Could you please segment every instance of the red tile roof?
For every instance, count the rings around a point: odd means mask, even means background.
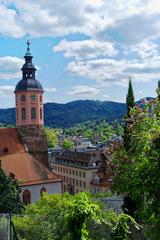
[[[50,171],[42,164],[37,160],[29,153],[24,151],[24,147],[19,138],[17,129],[9,129],[5,128],[7,129],[0,129],[0,154],[1,166],[4,171],[8,176],[11,172],[12,173],[14,174],[16,179],[20,180],[20,184],[21,186],[28,185],[32,185],[36,184],[53,182],[62,181],[62,180],[57,177],[57,175]],[[6,152],[2,151],[7,147],[8,148],[8,152]]]
[[[25,152],[23,144],[22,144],[18,134],[18,130],[15,128],[0,128],[0,155],[3,154],[4,154],[4,149],[6,148],[8,149],[8,153],[23,153]]]

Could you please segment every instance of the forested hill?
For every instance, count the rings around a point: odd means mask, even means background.
[[[81,123],[85,122],[89,120],[97,120],[104,119],[110,121],[114,120],[115,119],[121,119],[125,116],[126,108],[125,104],[108,101],[102,102],[103,101],[85,100],[77,100],[79,101],[75,101],[64,104],[52,103],[48,103],[44,104],[45,118],[45,125],[51,127],[65,127],[72,126],[77,123]],[[15,124],[15,110],[14,108],[10,108],[8,109],[0,109],[0,123],[11,124]]]

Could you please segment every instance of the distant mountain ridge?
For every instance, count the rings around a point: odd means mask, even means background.
[[[51,127],[57,127],[61,128],[72,126],[76,124],[77,123],[82,123],[91,120],[99,120],[104,119],[108,121],[111,121],[115,119],[119,120],[123,118],[126,112],[126,104],[122,103],[115,102],[109,101],[104,101],[84,100],[79,100],[75,101],[63,104],[55,103],[45,103],[44,105],[45,119],[45,125]],[[15,108],[10,108],[6,109],[0,109],[0,123],[9,124],[15,125]]]
[[[98,120],[104,120],[111,121],[116,119],[117,120],[122,120],[124,117],[126,113],[126,105],[125,103],[121,103],[110,101],[88,100],[76,100],[78,101],[74,101],[62,104],[58,103],[45,103],[44,105],[45,121],[45,125],[49,127],[52,127],[63,128],[72,126],[78,123],[82,123],[87,121]],[[0,123],[7,124],[15,125],[15,108],[10,108],[6,109],[0,109]],[[142,108],[144,104],[142,100],[137,101],[137,105],[138,103]],[[149,101],[154,98],[150,97],[146,97],[146,100]]]

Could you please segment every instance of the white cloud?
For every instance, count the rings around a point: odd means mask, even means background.
[[[80,96],[86,98],[86,97],[89,98],[95,97],[100,91],[101,90],[95,87],[86,86],[82,85],[80,85],[76,86],[72,87],[72,88],[68,93],[69,95],[76,96]]]
[[[102,0],[69,0],[65,1],[49,0],[42,0],[36,1],[28,0],[24,1],[20,0],[3,0],[0,6],[0,34],[8,36],[21,37],[27,34],[32,37],[47,36],[63,36],[79,33],[85,35],[90,40],[79,40],[71,41],[63,39],[59,44],[54,47],[54,51],[63,52],[65,57],[72,58],[67,67],[69,73],[75,75],[89,78],[95,81],[100,85],[115,84],[119,84],[126,87],[128,83],[128,76],[130,76],[137,82],[154,80],[159,79],[160,73],[160,60],[158,56],[158,41],[160,29],[160,20],[159,16],[160,10],[160,5],[158,0],[114,0],[110,1]],[[21,59],[10,57],[0,57],[0,79],[11,79],[20,77],[20,68],[23,63]],[[128,60],[126,65],[125,54],[121,50],[127,47]],[[79,87],[71,90],[73,94],[78,94],[78,90],[85,90]],[[56,88],[47,88],[45,92],[55,92]],[[79,35],[75,35],[77,40]]]
[[[130,50],[131,51],[136,53],[140,58],[144,59],[148,58],[152,58],[158,55],[158,51],[159,45],[154,43],[150,41],[145,41],[141,42],[141,43],[131,47]]]
[[[53,87],[49,88],[45,88],[44,91],[47,92],[52,92],[52,93],[57,91],[57,89]]]
[[[18,18],[16,11],[10,8],[7,8],[4,4],[3,6],[1,2],[0,7],[0,34],[7,35],[5,36],[17,37],[21,37],[25,34],[24,33],[23,27],[21,27],[18,21],[17,16]]]
[[[98,84],[102,86],[105,85],[118,84],[116,85],[127,86],[128,84],[128,79],[129,75],[135,82],[145,82],[153,80],[158,80],[160,75],[160,57],[154,57],[154,58],[142,60],[136,60],[136,59],[128,61],[127,65],[125,60],[122,60],[118,61],[114,59],[102,59],[82,61],[73,61],[68,64],[67,69],[69,73],[74,75],[87,77],[90,79],[95,80]]]
[[[96,58],[100,56],[114,56],[116,55],[118,51],[115,49],[113,44],[109,42],[105,42],[99,41],[93,39],[80,41],[68,41],[64,39],[57,45],[52,49],[56,52],[62,51],[63,53],[64,51],[64,56],[68,58],[73,57],[77,59],[89,59]]]
[[[42,0],[36,1],[28,0],[24,1],[20,0],[9,0],[5,1],[1,1],[0,12],[1,33],[8,36],[19,37],[28,34],[33,37],[38,36],[63,36],[74,33],[81,33],[92,37],[101,35],[102,38],[117,40],[118,35],[122,43],[130,42],[134,43],[140,40],[140,41],[146,38],[151,38],[158,32],[156,32],[159,28],[159,24],[157,24],[157,20],[160,9],[158,0],[132,0],[128,1],[124,0],[114,0],[110,1],[102,0],[73,0],[62,1],[52,0]],[[7,21],[5,20],[7,15]]]
[[[0,57],[0,79],[7,80],[18,78],[21,76],[21,72],[20,70],[22,66],[22,64],[25,62],[21,59],[16,57],[6,56],[4,57]]]
[[[119,44],[132,45],[136,44],[146,39],[151,39],[154,37],[158,36],[159,34],[160,27],[159,26],[160,22],[159,15],[148,15],[144,12],[140,12],[139,14],[130,15],[125,18],[115,20],[113,23],[108,26],[104,27],[100,32],[97,32],[97,36],[98,36],[102,39],[106,39],[111,41],[121,43]]]
[[[3,85],[5,86],[0,86],[0,97],[10,97],[11,96],[12,98],[13,94],[13,93],[15,89],[15,87],[10,85],[11,86],[7,85]]]

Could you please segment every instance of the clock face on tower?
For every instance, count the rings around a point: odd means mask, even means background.
[[[30,97],[31,101],[35,102],[36,100],[36,95],[31,95]]]

